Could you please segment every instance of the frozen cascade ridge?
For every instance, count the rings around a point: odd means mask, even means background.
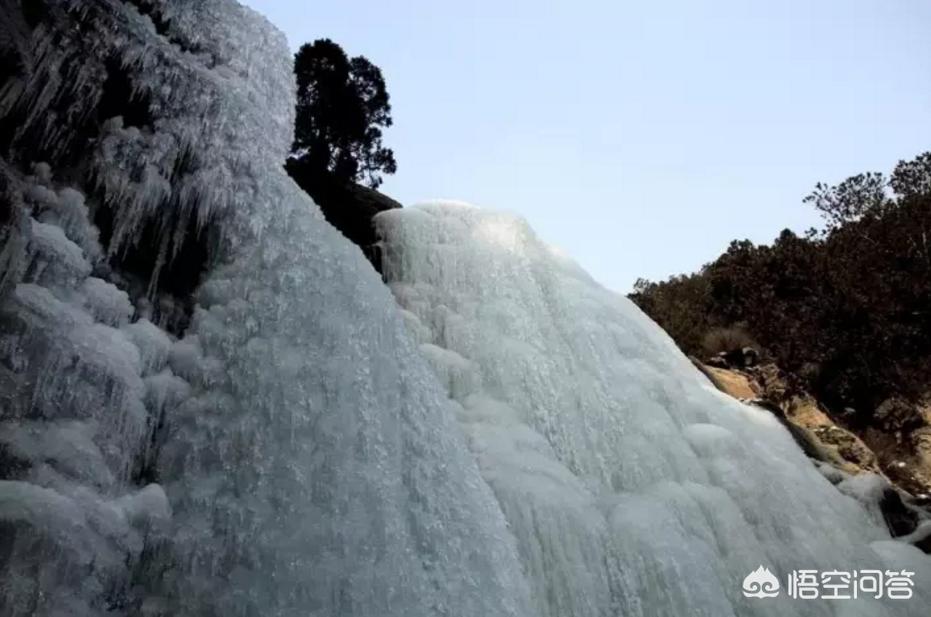
[[[530,616],[927,615],[931,606],[929,558],[903,542],[893,541],[873,512],[826,481],[773,418],[712,391],[663,333],[623,298],[603,289],[513,217],[457,204],[435,204],[379,216],[390,292],[357,249],[336,232],[282,170],[292,131],[293,85],[286,42],[261,17],[229,0],[1,0],[0,189],[4,205],[0,226],[0,616]],[[916,596],[910,600],[812,601],[744,598],[741,581],[762,566],[782,577],[793,568],[914,570]]]

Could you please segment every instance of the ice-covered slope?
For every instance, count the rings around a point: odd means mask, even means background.
[[[840,494],[816,470],[777,421],[767,412],[740,404],[712,389],[666,335],[627,300],[598,286],[570,260],[540,242],[521,219],[460,204],[436,204],[380,214],[376,219],[385,244],[385,273],[422,350],[456,402],[457,416],[486,481],[492,486],[516,539],[538,612],[553,617],[608,615],[665,616],[927,614],[930,560],[913,547],[889,541],[887,532],[851,499]],[[919,596],[909,601],[805,601],[745,599],[740,591],[743,578],[762,564],[783,578],[792,570],[908,569],[916,571]]]
[[[15,431],[4,447],[0,488],[0,611],[4,616],[133,614],[160,615],[524,615],[528,594],[502,514],[454,425],[444,394],[407,335],[392,296],[357,248],[327,224],[315,206],[282,171],[292,132],[293,92],[290,57],[283,37],[254,13],[226,0],[137,2],[48,0],[22,59],[23,74],[6,93],[0,113],[12,126],[16,169],[3,167],[17,213],[4,250],[3,338],[4,431]],[[210,224],[211,262],[190,326],[180,341],[141,319],[149,299],[134,293],[135,308],[114,284],[88,278],[93,270],[120,283],[123,251],[147,235],[160,257],[143,288],[157,292],[159,271],[171,263],[177,246]],[[104,208],[113,231],[101,248],[88,217]],[[130,469],[142,458],[154,483],[143,491]],[[37,152],[53,162],[27,177],[29,158]],[[152,433],[160,424],[157,457],[144,455]],[[70,179],[89,195],[90,212],[82,195],[61,185]]]
[[[408,312],[403,313],[362,254],[331,227],[281,168],[291,135],[293,94],[290,58],[283,38],[260,17],[229,0],[0,0],[3,80],[0,90],[0,188],[5,206],[0,228],[0,615],[432,616],[825,614],[876,615],[891,607],[863,604],[741,602],[739,580],[755,567],[914,568],[926,577],[925,565],[817,476],[772,419],[709,393],[668,340],[623,300],[604,292],[510,217],[455,206],[411,211],[382,218],[395,291]],[[927,596],[897,605],[901,614],[927,612]]]

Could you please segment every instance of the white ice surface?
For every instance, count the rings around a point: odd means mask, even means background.
[[[890,538],[856,501],[841,494],[816,472],[774,418],[713,393],[664,335],[625,300],[599,288],[570,261],[548,249],[517,219],[454,204],[383,215],[389,274],[402,311],[360,252],[335,231],[281,168],[292,138],[293,76],[285,38],[251,11],[227,0],[157,0],[163,33],[130,2],[59,0],[49,3],[83,27],[38,31],[30,56],[35,67],[21,101],[0,100],[0,115],[25,101],[22,132],[39,127],[43,145],[58,151],[69,145],[68,124],[50,112],[56,100],[74,100],[73,114],[90,115],[103,92],[103,58],[114,59],[151,103],[151,125],[130,127],[122,116],[111,118],[86,160],[113,218],[112,257],[137,240],[144,226],[157,225],[160,266],[172,259],[185,234],[212,227],[211,248],[218,257],[197,297],[199,304],[185,338],[176,341],[145,320],[134,322],[119,291],[87,279],[102,253],[81,193],[53,187],[53,169],[36,165],[23,196],[32,214],[25,231],[27,269],[2,304],[3,445],[14,480],[0,481],[0,523],[6,535],[0,597],[10,615],[102,615],[347,616],[818,615],[928,614],[926,557]],[[894,606],[744,601],[739,581],[762,563],[782,574],[792,568],[919,567],[920,598]],[[143,486],[129,476],[142,460],[162,484]],[[151,431],[164,423],[157,445]]]
[[[869,542],[889,540],[887,530],[858,503],[838,491],[817,470],[770,412],[741,404],[715,391],[662,331],[625,298],[602,288],[569,259],[541,242],[522,219],[457,203],[437,203],[379,214],[376,221],[384,243],[386,275],[425,356],[457,405],[460,426],[487,482],[492,486],[517,542],[538,614],[554,617],[609,615],[839,615],[850,609],[836,603],[744,599],[740,581],[761,563],[783,578],[793,569],[891,568]],[[914,548],[895,541],[902,568],[919,562],[916,599],[870,606],[866,614],[925,614],[929,609],[930,560]]]

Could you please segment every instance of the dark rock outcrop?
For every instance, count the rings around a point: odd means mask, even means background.
[[[311,171],[297,160],[291,159],[284,165],[290,175],[304,191],[308,193],[320,208],[327,221],[336,228],[348,239],[361,248],[367,258],[378,272],[382,273],[381,257],[377,244],[377,239],[373,219],[379,212],[402,207],[400,203],[378,191],[355,183],[342,181],[328,174]]]
[[[919,524],[919,514],[916,509],[905,504],[900,493],[891,487],[887,487],[883,492],[879,505],[885,521],[893,537],[905,536],[914,532]]]

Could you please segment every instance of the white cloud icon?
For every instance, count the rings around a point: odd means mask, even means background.
[[[761,566],[744,578],[742,587],[743,593],[746,597],[759,598],[769,598],[779,596],[780,584],[777,578],[771,573],[769,569]]]

